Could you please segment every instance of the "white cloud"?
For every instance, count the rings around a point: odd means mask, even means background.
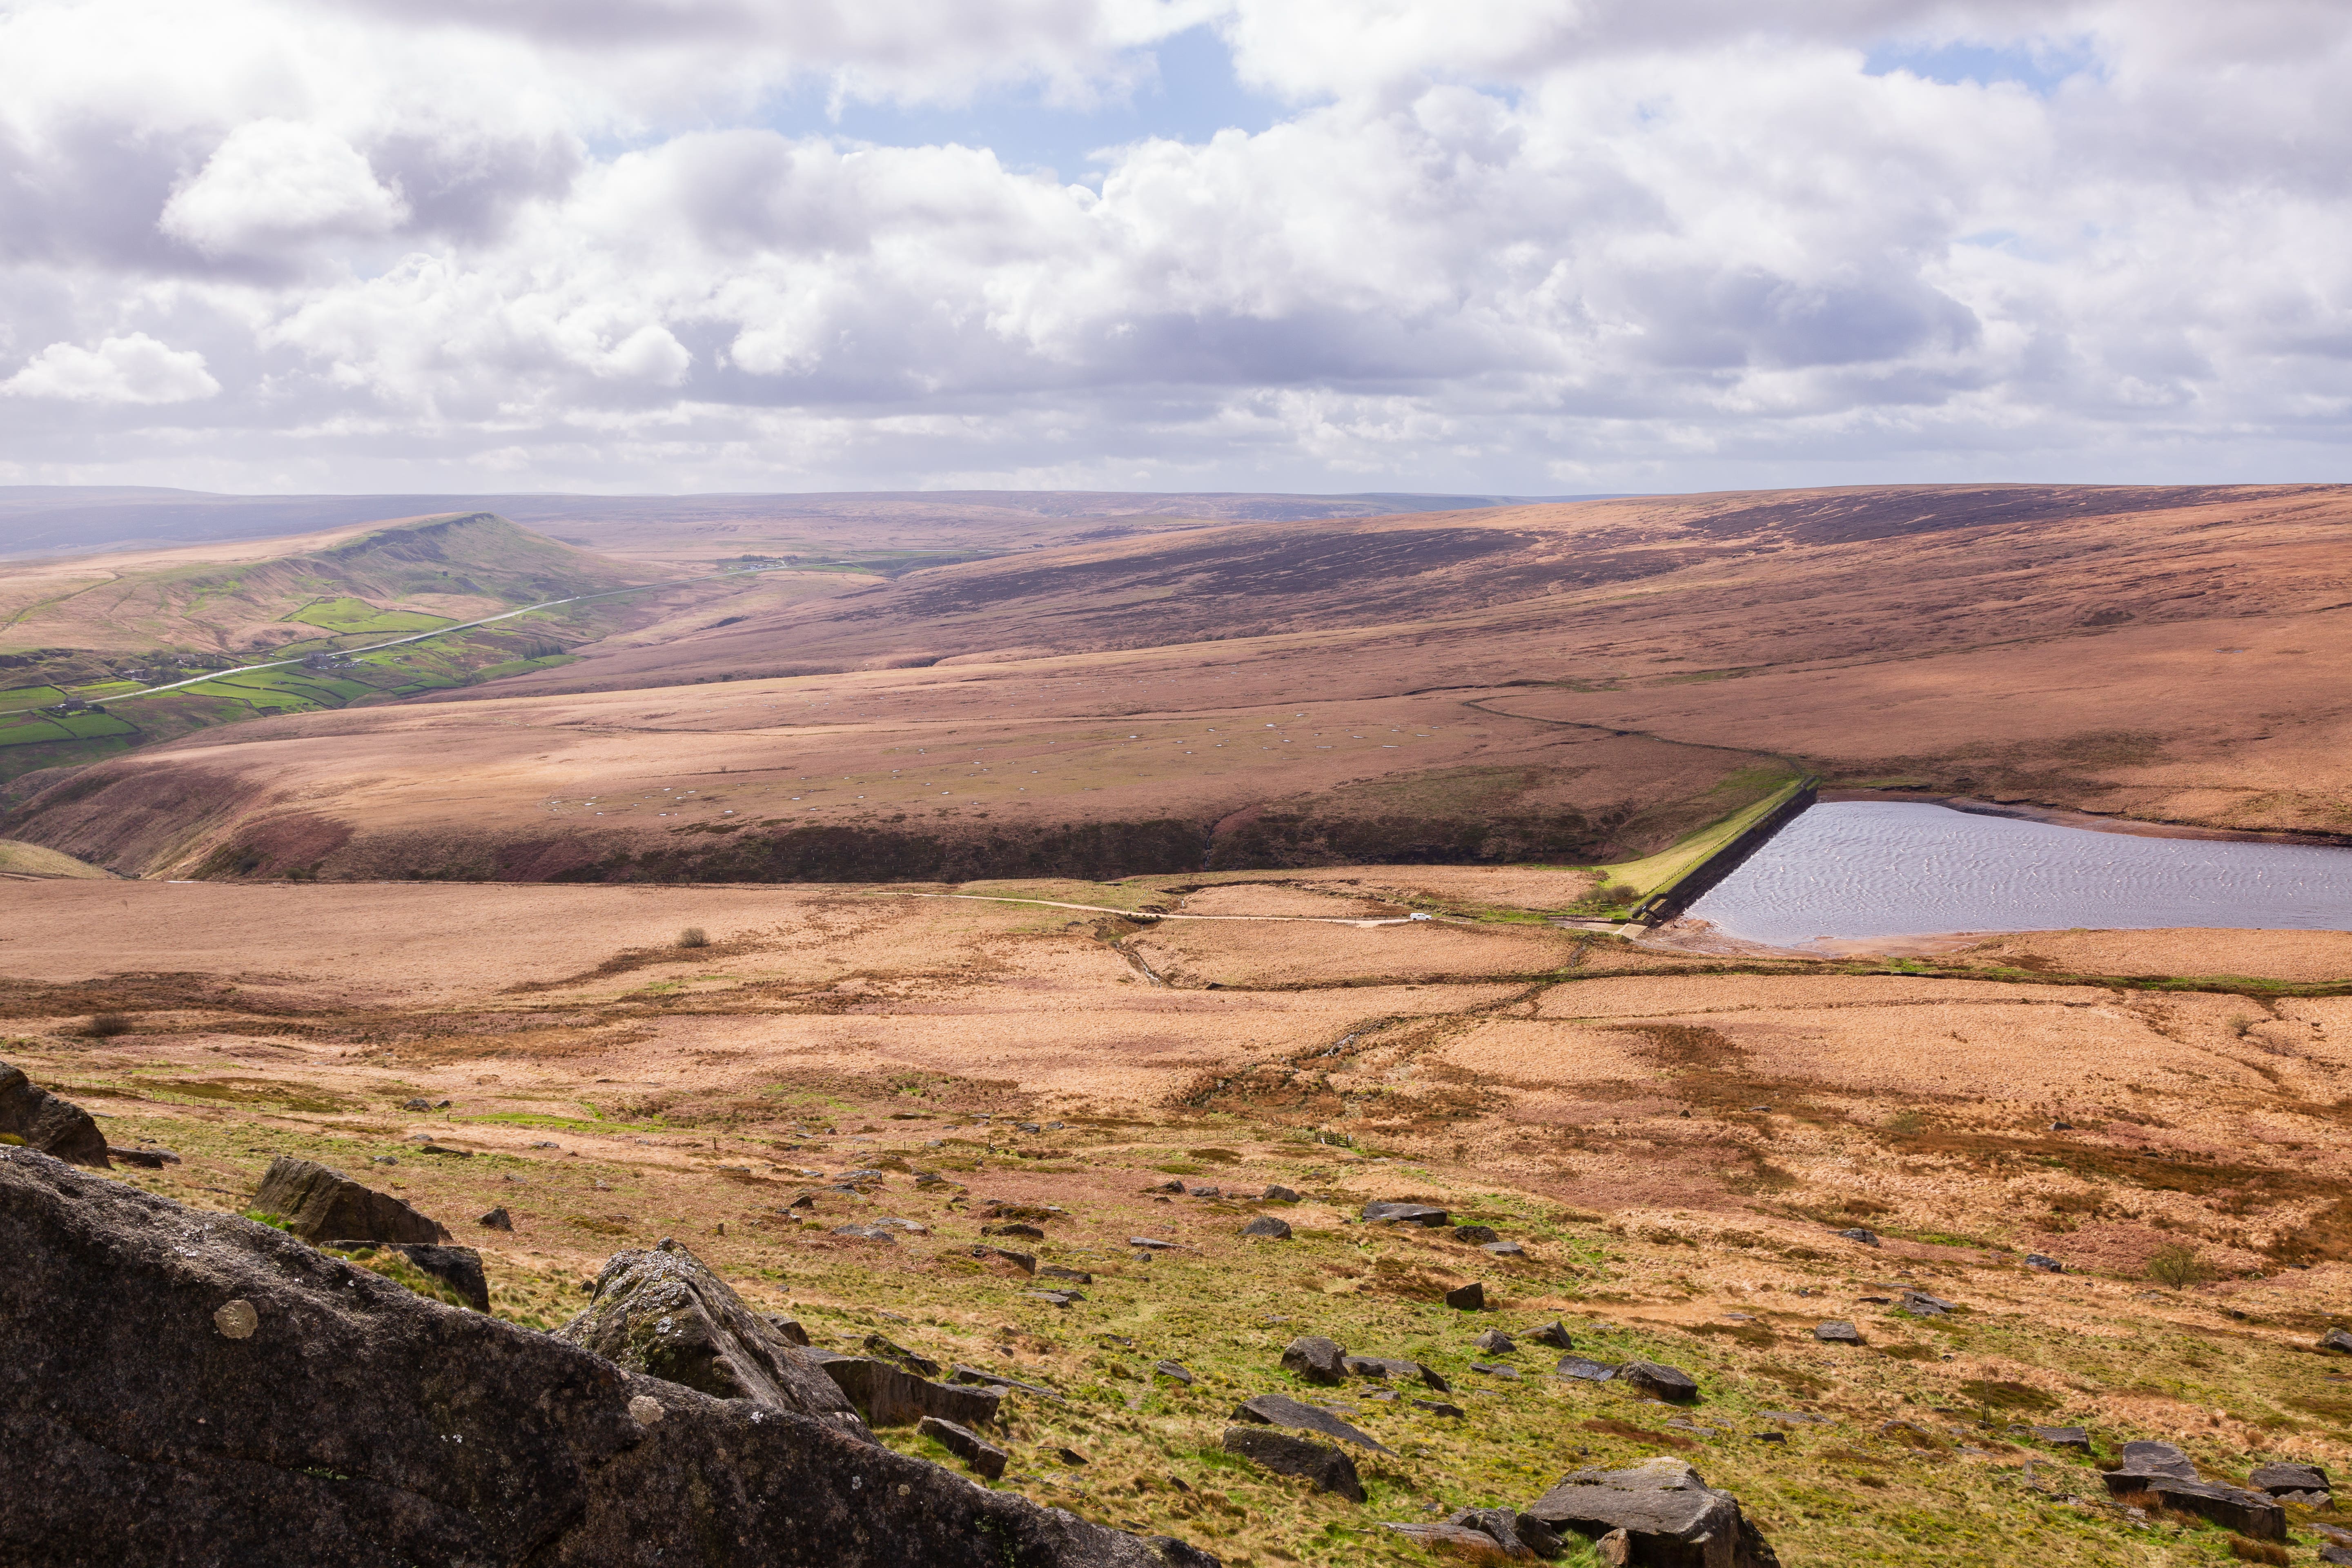
[[[239,126],[227,136],[196,175],[174,190],[158,219],[163,231],[211,255],[269,253],[330,237],[362,237],[387,235],[408,220],[411,208],[397,188],[380,183],[364,157],[334,132],[319,126],[268,118]]]
[[[191,351],[176,351],[140,331],[126,336],[105,338],[94,351],[68,342],[51,343],[0,385],[0,395],[89,404],[164,405],[208,398],[220,392],[219,384],[206,370],[203,354]]]
[[[2332,107],[2352,58],[2352,13],[2313,0],[1589,0],[1543,6],[1501,0],[829,0],[782,7],[729,0],[217,1],[202,20],[163,0],[17,0],[0,7],[0,342],[52,344],[5,385],[80,407],[0,435],[0,463],[91,463],[110,426],[99,404],[203,397],[214,462],[278,475],[308,441],[332,445],[340,484],[464,484],[476,465],[509,484],[899,484],[1016,474],[1165,474],[1169,484],[1545,489],[1570,472],[1601,488],[1886,477],[2325,476],[2352,434],[2352,129]],[[1076,103],[1144,79],[1155,42],[1207,21],[1231,41],[1238,71],[1290,104],[1268,130],[1112,148],[1087,184],[1063,183],[989,152],[992,105],[1007,92]],[[769,104],[812,83],[839,95],[970,107],[929,145],[866,146],[763,124]],[[1874,68],[1940,48],[2089,63],[2063,80]]]

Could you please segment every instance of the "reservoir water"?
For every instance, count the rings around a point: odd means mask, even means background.
[[[1834,802],[1813,805],[1687,910],[1736,938],[1784,946],[1820,937],[1857,938],[1967,931],[2186,927],[2352,930],[2352,849],[2285,844],[2143,837],[1972,814],[1934,805],[1890,802]]]

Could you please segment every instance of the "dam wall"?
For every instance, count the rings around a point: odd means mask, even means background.
[[[1820,779],[1810,775],[1796,781],[1767,811],[1710,855],[1652,891],[1634,906],[1628,917],[1632,922],[1655,926],[1674,919],[1730,873],[1818,799]]]

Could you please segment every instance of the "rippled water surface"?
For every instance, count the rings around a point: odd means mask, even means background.
[[[1735,937],[1781,945],[1816,938],[2089,928],[2352,929],[2352,849],[2263,843],[2147,837],[1969,814],[1931,804],[1845,802],[1816,804],[1689,909]]]

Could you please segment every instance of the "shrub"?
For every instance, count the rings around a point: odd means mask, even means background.
[[[709,940],[703,928],[691,926],[682,929],[677,936],[676,945],[682,949],[698,949],[709,945]]]
[[[2173,1289],[2179,1289],[2210,1278],[2210,1270],[2195,1248],[2183,1243],[2172,1243],[2158,1248],[2149,1256],[2147,1264],[2147,1276],[2158,1283]]]
[[[132,1020],[122,1013],[108,1012],[93,1015],[84,1027],[83,1033],[89,1037],[110,1037],[123,1035],[132,1031]]]

